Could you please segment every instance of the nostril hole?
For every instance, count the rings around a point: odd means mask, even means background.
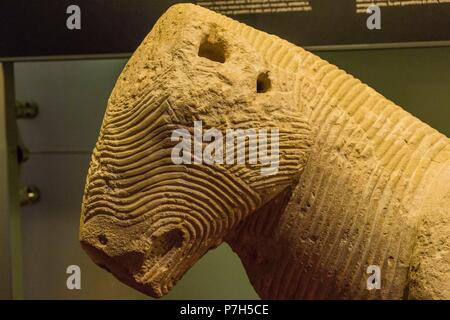
[[[106,245],[108,242],[108,241],[107,237],[103,234],[102,234],[98,236],[98,240],[102,245]]]
[[[267,72],[266,73],[262,73],[258,76],[257,81],[257,93],[264,93],[270,90],[271,86],[271,81]]]
[[[221,63],[224,63],[226,59],[225,54],[225,46],[223,42],[211,42],[210,40],[206,39],[201,43],[198,54],[201,57],[209,59],[209,60]]]
[[[170,251],[175,248],[180,248],[182,245],[184,240],[182,231],[178,229],[173,229],[159,235],[152,237],[152,253],[157,256],[161,257],[165,255]]]

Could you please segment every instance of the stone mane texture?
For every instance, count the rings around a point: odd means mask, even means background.
[[[83,247],[96,263],[111,272],[123,282],[156,298],[165,295],[190,267],[209,250],[226,240],[240,257],[255,289],[263,299],[355,299],[450,298],[450,140],[345,72],[297,46],[195,5],[181,4],[172,7],[163,15],[133,55],[121,74],[111,95],[88,173],[81,214],[80,239]],[[192,132],[193,121],[202,121],[204,128],[217,128],[224,133],[227,128],[278,128],[280,133],[280,161],[278,174],[262,177],[259,165],[195,164],[173,164],[170,154],[174,143],[170,139],[173,129],[186,128]],[[367,290],[368,265],[378,265],[381,269],[381,290]]]

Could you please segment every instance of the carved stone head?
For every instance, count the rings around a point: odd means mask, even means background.
[[[154,297],[159,297],[167,293],[178,279],[208,250],[219,245],[234,228],[271,199],[297,181],[306,161],[306,156],[310,141],[310,130],[298,103],[292,75],[265,61],[261,52],[241,36],[237,23],[196,6],[190,5],[178,5],[171,8],[158,22],[136,51],[122,72],[110,97],[97,143],[92,158],[86,183],[81,216],[80,239],[84,248],[96,263],[127,284]],[[239,128],[244,138],[230,138],[227,134]],[[255,31],[255,35],[264,40],[263,32]]]

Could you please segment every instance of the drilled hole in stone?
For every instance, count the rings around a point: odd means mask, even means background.
[[[225,46],[223,42],[211,42],[210,40],[206,39],[201,43],[198,54],[201,57],[203,57],[216,62],[223,63],[226,61],[225,52]]]
[[[257,81],[257,93],[264,93],[270,90],[271,86],[271,81],[269,77],[268,73],[262,73],[258,76]]]
[[[152,237],[152,253],[155,255],[160,257],[166,255],[170,251],[175,248],[180,248],[182,245],[184,240],[182,231],[178,229],[172,229],[160,235]]]
[[[98,240],[102,245],[106,245],[108,242],[108,241],[107,237],[103,234],[102,234],[98,236]]]

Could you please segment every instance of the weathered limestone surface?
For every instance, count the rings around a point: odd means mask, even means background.
[[[224,241],[229,243],[242,260],[252,284],[262,298],[329,299],[355,299],[450,298],[450,148],[449,139],[411,115],[363,83],[316,56],[283,40],[197,6],[182,3],[169,9],[137,49],[120,76],[110,98],[87,178],[81,216],[80,241],[92,259],[127,284],[154,297],[165,295],[188,269],[204,254]],[[280,128],[280,166],[277,175],[262,176],[257,165],[175,165],[171,160],[171,132],[178,128],[192,129],[194,120],[202,120],[204,127],[227,128]],[[368,265],[380,265],[382,273],[381,290],[366,290]]]

